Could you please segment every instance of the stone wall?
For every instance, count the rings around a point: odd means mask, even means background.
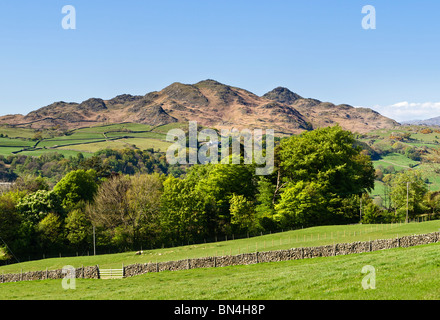
[[[236,255],[188,259],[175,261],[129,265],[125,267],[125,277],[129,277],[152,272],[170,271],[185,270],[197,268],[206,268],[256,264],[256,263],[273,262],[292,260],[334,256],[368,252],[403,247],[407,247],[438,242],[440,241],[440,231],[435,233],[407,236],[397,238],[348,243],[343,243],[313,247],[295,248],[283,250],[271,251],[248,253]]]
[[[66,275],[61,268],[57,270],[35,271],[26,272],[22,272],[14,274],[0,274],[0,283],[12,282],[25,281],[39,280],[56,279],[63,279]],[[99,279],[99,270],[98,266],[89,266],[75,269],[75,274],[76,278]]]
[[[147,273],[184,270],[199,268],[207,268],[254,264],[259,263],[272,262],[344,255],[382,250],[401,247],[408,247],[432,243],[440,242],[440,231],[435,233],[407,236],[389,239],[381,239],[369,241],[348,243],[343,243],[313,247],[294,248],[283,250],[247,253],[235,255],[212,257],[196,258],[174,261],[128,265],[124,267],[124,277],[130,277]],[[52,270],[50,271],[38,271],[15,274],[8,274],[0,275],[0,283],[23,281],[53,279],[63,279],[66,275],[60,270]],[[76,268],[75,272],[76,278],[99,279],[99,266]]]

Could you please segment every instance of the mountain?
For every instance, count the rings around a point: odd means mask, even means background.
[[[263,95],[263,98],[274,100],[280,103],[291,104],[295,102],[295,101],[299,99],[303,99],[302,97],[286,88],[282,87],[278,87]]]
[[[440,116],[438,117],[436,117],[424,120],[417,120],[405,121],[401,123],[404,125],[417,125],[436,126],[440,126]]]
[[[60,127],[69,129],[100,124],[130,122],[148,124],[154,126],[176,122],[195,121],[204,126],[209,127],[230,129],[234,127],[239,129],[248,128],[274,129],[278,134],[292,134],[315,128],[338,124],[345,129],[361,133],[380,128],[390,128],[399,124],[393,120],[385,117],[370,109],[357,108],[347,105],[336,105],[314,99],[304,98],[284,87],[278,87],[260,97],[247,90],[223,84],[214,80],[206,80],[193,84],[185,84],[176,82],[159,91],[150,92],[143,96],[123,94],[108,100],[97,98],[91,98],[80,103],[68,102],[56,102],[25,115],[7,115],[0,118],[0,124],[5,124],[35,128],[45,128]]]

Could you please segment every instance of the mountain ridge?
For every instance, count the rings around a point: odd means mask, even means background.
[[[440,116],[436,116],[438,117],[435,117],[423,120],[414,120],[404,121],[400,124],[405,125],[417,125],[436,126],[440,126]]]
[[[212,79],[206,79],[193,84],[173,83],[159,91],[155,91],[140,95],[121,94],[111,99],[90,98],[80,103],[59,101],[31,112],[26,115],[6,115],[0,117],[0,124],[6,124],[40,129],[58,126],[67,129],[73,129],[86,125],[129,122],[149,124],[154,126],[177,122],[196,121],[202,125],[219,129],[244,128],[275,129],[277,133],[294,134],[320,127],[338,124],[344,129],[362,133],[377,129],[394,127],[400,125],[395,121],[383,116],[375,111],[365,108],[355,108],[346,104],[337,105],[310,98],[304,98],[284,87],[277,87],[261,96],[244,89],[224,84]]]

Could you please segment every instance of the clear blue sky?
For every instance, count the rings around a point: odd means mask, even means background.
[[[82,0],[2,0],[0,6],[0,114],[26,113],[56,101],[71,101],[80,102],[91,97],[107,99],[123,93],[142,94],[161,89],[173,82],[192,83],[209,78],[231,85],[241,87],[260,95],[278,86],[284,86],[301,95],[335,103],[345,103],[355,106],[373,107],[383,113],[392,112],[391,108],[405,108],[414,118],[416,111],[425,110],[417,118],[425,118],[428,111],[434,116],[440,116],[440,1],[401,1],[315,0],[311,1],[277,0],[268,1],[250,0],[172,0],[153,1],[129,0],[124,1]],[[361,11],[364,5],[372,5],[376,8],[377,30],[364,30],[360,24],[364,15]],[[63,5],[73,5],[76,10],[76,30],[64,30],[60,24],[64,16],[61,12]]]

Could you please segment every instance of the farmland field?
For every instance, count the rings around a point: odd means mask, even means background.
[[[415,247],[400,248],[361,254],[258,264],[254,265],[217,268],[197,269],[146,274],[130,278],[109,280],[76,279],[76,290],[63,290],[61,279],[0,284],[0,299],[5,300],[9,299],[64,300],[109,300],[125,299],[168,300],[246,299],[299,300],[307,299],[320,300],[367,300],[382,299],[393,300],[400,299],[419,300],[440,299],[440,243]],[[365,276],[362,272],[363,266],[372,266],[375,270],[376,278],[375,289],[365,290],[362,286],[362,281]]]
[[[326,226],[308,228],[239,239],[217,239],[224,241],[196,244],[177,244],[172,248],[149,249],[143,248],[143,255],[137,255],[133,252],[106,254],[90,256],[67,257],[37,260],[13,264],[0,267],[0,272],[13,273],[24,271],[33,271],[49,269],[59,269],[66,265],[71,265],[75,267],[98,265],[103,268],[119,268],[122,264],[126,265],[138,263],[172,261],[184,259],[211,256],[233,255],[248,252],[278,250],[296,247],[307,247],[350,242],[393,238],[408,235],[435,232],[440,229],[440,219],[426,222],[403,224],[381,224]]]
[[[182,126],[182,124],[176,125],[176,124],[154,127],[148,125],[132,123],[124,123],[82,128],[74,130],[61,134],[54,131],[46,130],[41,132],[31,129],[15,128],[4,126],[0,127],[0,133],[5,137],[0,137],[0,155],[8,156],[13,153],[18,154],[37,156],[50,152],[57,152],[66,156],[75,155],[80,152],[91,154],[102,149],[111,148],[119,149],[130,148],[141,149],[143,150],[152,148],[159,151],[166,151],[170,143],[166,141],[166,132],[171,128],[177,128]]]

